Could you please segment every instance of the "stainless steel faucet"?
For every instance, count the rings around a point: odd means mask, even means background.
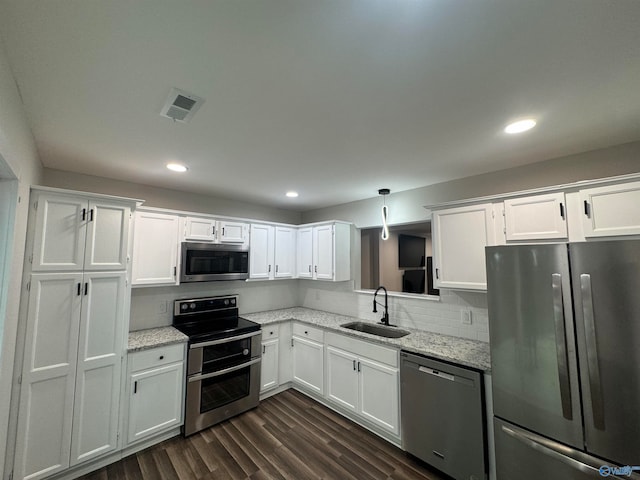
[[[383,305],[376,301],[377,294],[381,289],[384,290],[385,299],[384,306],[384,313],[380,323],[384,325],[389,325],[388,302],[388,296],[386,288],[383,286],[379,286],[376,290],[374,294],[373,303],[373,312],[377,314],[377,305]]]

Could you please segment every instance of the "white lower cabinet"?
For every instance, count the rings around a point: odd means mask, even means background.
[[[279,350],[278,325],[262,328],[262,347],[260,393],[270,390],[279,386]]]
[[[31,275],[26,337],[14,470],[14,479],[41,479],[117,449],[119,396],[126,314],[124,310],[126,299],[125,272],[78,272],[74,273],[35,273]]]
[[[177,344],[130,353],[128,359],[129,383],[127,433],[127,444],[133,443],[181,425],[183,420],[184,379],[185,375],[184,368],[185,344]]]
[[[398,351],[330,332],[326,336],[326,373],[327,379],[326,398],[340,406],[355,413],[380,428],[396,436],[400,434],[399,421],[399,382]]]
[[[324,333],[321,329],[298,323],[294,323],[292,339],[293,345],[293,382],[302,388],[317,394],[322,395],[324,391],[324,346],[323,339]]]

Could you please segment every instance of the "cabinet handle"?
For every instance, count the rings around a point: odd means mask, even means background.
[[[82,221],[85,221],[86,217],[86,208],[83,208],[82,211]]]
[[[360,372],[361,370],[361,364],[358,360],[357,365],[357,371]]]
[[[93,221],[93,214],[94,210],[92,209],[90,209],[90,216],[89,221]]]
[[[439,279],[439,270],[437,267],[435,270],[436,275],[436,279]]]
[[[265,354],[266,352],[266,347],[267,346],[263,345],[263,347],[262,351],[263,349],[262,353]]]
[[[317,275],[318,268],[316,264],[315,268],[315,272]]]
[[[222,237],[226,236],[225,235],[225,229],[223,226],[222,231]]]
[[[271,271],[271,266],[269,263],[268,268],[268,273],[272,272]]]
[[[278,273],[279,269],[279,265],[276,265],[275,268],[275,272]]]
[[[77,295],[80,296],[81,294],[81,283],[78,283],[77,286]]]
[[[353,363],[353,370],[356,371],[356,361],[354,358]]]
[[[177,266],[174,266],[173,269],[173,276],[176,277],[177,275]]]
[[[86,296],[88,292],[88,282],[85,282],[84,291],[84,295]]]
[[[584,214],[588,217],[590,217],[590,207],[588,202],[586,201],[588,200],[584,200]]]
[[[560,210],[560,214],[561,218],[565,218],[564,210],[564,206],[563,203],[560,203],[559,206]]]
[[[291,347],[294,347],[294,341],[292,337],[291,342]]]
[[[164,355],[160,355],[159,358],[159,360],[163,360],[164,359]]]
[[[137,386],[138,382],[136,380],[134,383],[134,392],[132,393],[136,394],[137,392]]]
[[[312,271],[312,267],[313,266],[309,265],[309,269],[308,270],[310,274]]]

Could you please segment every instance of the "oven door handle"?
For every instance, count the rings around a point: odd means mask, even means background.
[[[220,339],[210,341],[206,342],[196,343],[190,345],[190,349],[201,348],[216,345],[227,343],[234,341],[253,337],[254,336],[261,335],[261,330],[257,331],[232,337],[227,337]]]
[[[200,374],[189,377],[188,380],[189,383],[203,380],[223,375],[231,372],[236,371],[261,362],[261,358],[257,358],[248,362],[221,370],[214,372],[206,374]]]

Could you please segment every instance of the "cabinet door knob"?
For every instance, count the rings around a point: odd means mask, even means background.
[[[161,360],[165,359],[164,358],[164,355],[162,355],[158,358]]]

